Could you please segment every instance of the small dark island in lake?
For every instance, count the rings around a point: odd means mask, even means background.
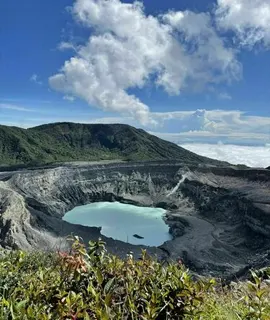
[[[138,239],[144,239],[144,237],[137,235],[139,234],[135,234],[132,236]]]

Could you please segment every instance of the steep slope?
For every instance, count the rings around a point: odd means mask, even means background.
[[[13,127],[0,126],[0,164],[10,164],[27,163],[35,161],[46,161],[48,158],[49,152],[53,145],[53,141],[47,137],[41,134],[29,131],[21,128]]]
[[[184,161],[199,163],[217,163],[217,161],[212,160],[199,156],[180,147],[172,143],[165,141],[147,133],[143,130],[134,128],[130,126],[121,124],[87,124],[65,123],[55,123],[40,126],[28,129],[23,129],[15,127],[0,126],[0,165],[6,165],[13,164],[44,163],[60,161],[67,161],[82,160],[86,161],[119,159],[128,160],[153,160],[176,159]]]

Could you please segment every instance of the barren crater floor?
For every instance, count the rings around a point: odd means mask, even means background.
[[[76,207],[97,202],[117,202],[145,207],[156,207],[166,210],[165,220],[172,239],[161,245],[146,247],[149,253],[164,261],[175,260],[181,258],[187,266],[198,273],[229,277],[244,275],[246,270],[251,267],[262,267],[270,263],[270,171],[263,169],[242,169],[232,166],[197,165],[175,161],[152,161],[154,162],[77,163],[48,167],[0,173],[0,245],[5,248],[19,248],[28,250],[39,249],[52,249],[67,246],[66,237],[72,233],[81,236],[85,241],[96,240],[101,237],[105,240],[109,251],[123,257],[131,250],[135,257],[139,256],[143,245],[137,246],[104,236],[98,227],[90,227],[72,224],[62,220],[66,212]]]

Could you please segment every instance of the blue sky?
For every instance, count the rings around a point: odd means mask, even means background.
[[[144,128],[176,142],[218,142],[245,144],[270,144],[270,1],[226,0],[144,1],[142,6],[129,1],[82,0],[70,1],[3,0],[0,4],[0,31],[1,39],[0,62],[0,106],[1,124],[27,127],[49,122],[64,121],[87,122],[122,122]]]

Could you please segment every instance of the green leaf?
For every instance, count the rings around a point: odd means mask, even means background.
[[[26,305],[28,301],[28,299],[24,299],[26,300],[21,301],[18,303],[17,303],[15,308],[18,310],[18,309],[25,308]]]
[[[107,295],[106,293],[105,300],[104,301],[106,306],[110,307],[111,305],[112,295],[113,294],[109,293]]]
[[[106,284],[104,288],[104,290],[105,294],[109,293],[112,289],[114,285],[115,279],[116,278],[113,278],[109,280]]]
[[[103,276],[99,268],[96,273],[97,279],[99,284],[101,285],[103,282]]]

